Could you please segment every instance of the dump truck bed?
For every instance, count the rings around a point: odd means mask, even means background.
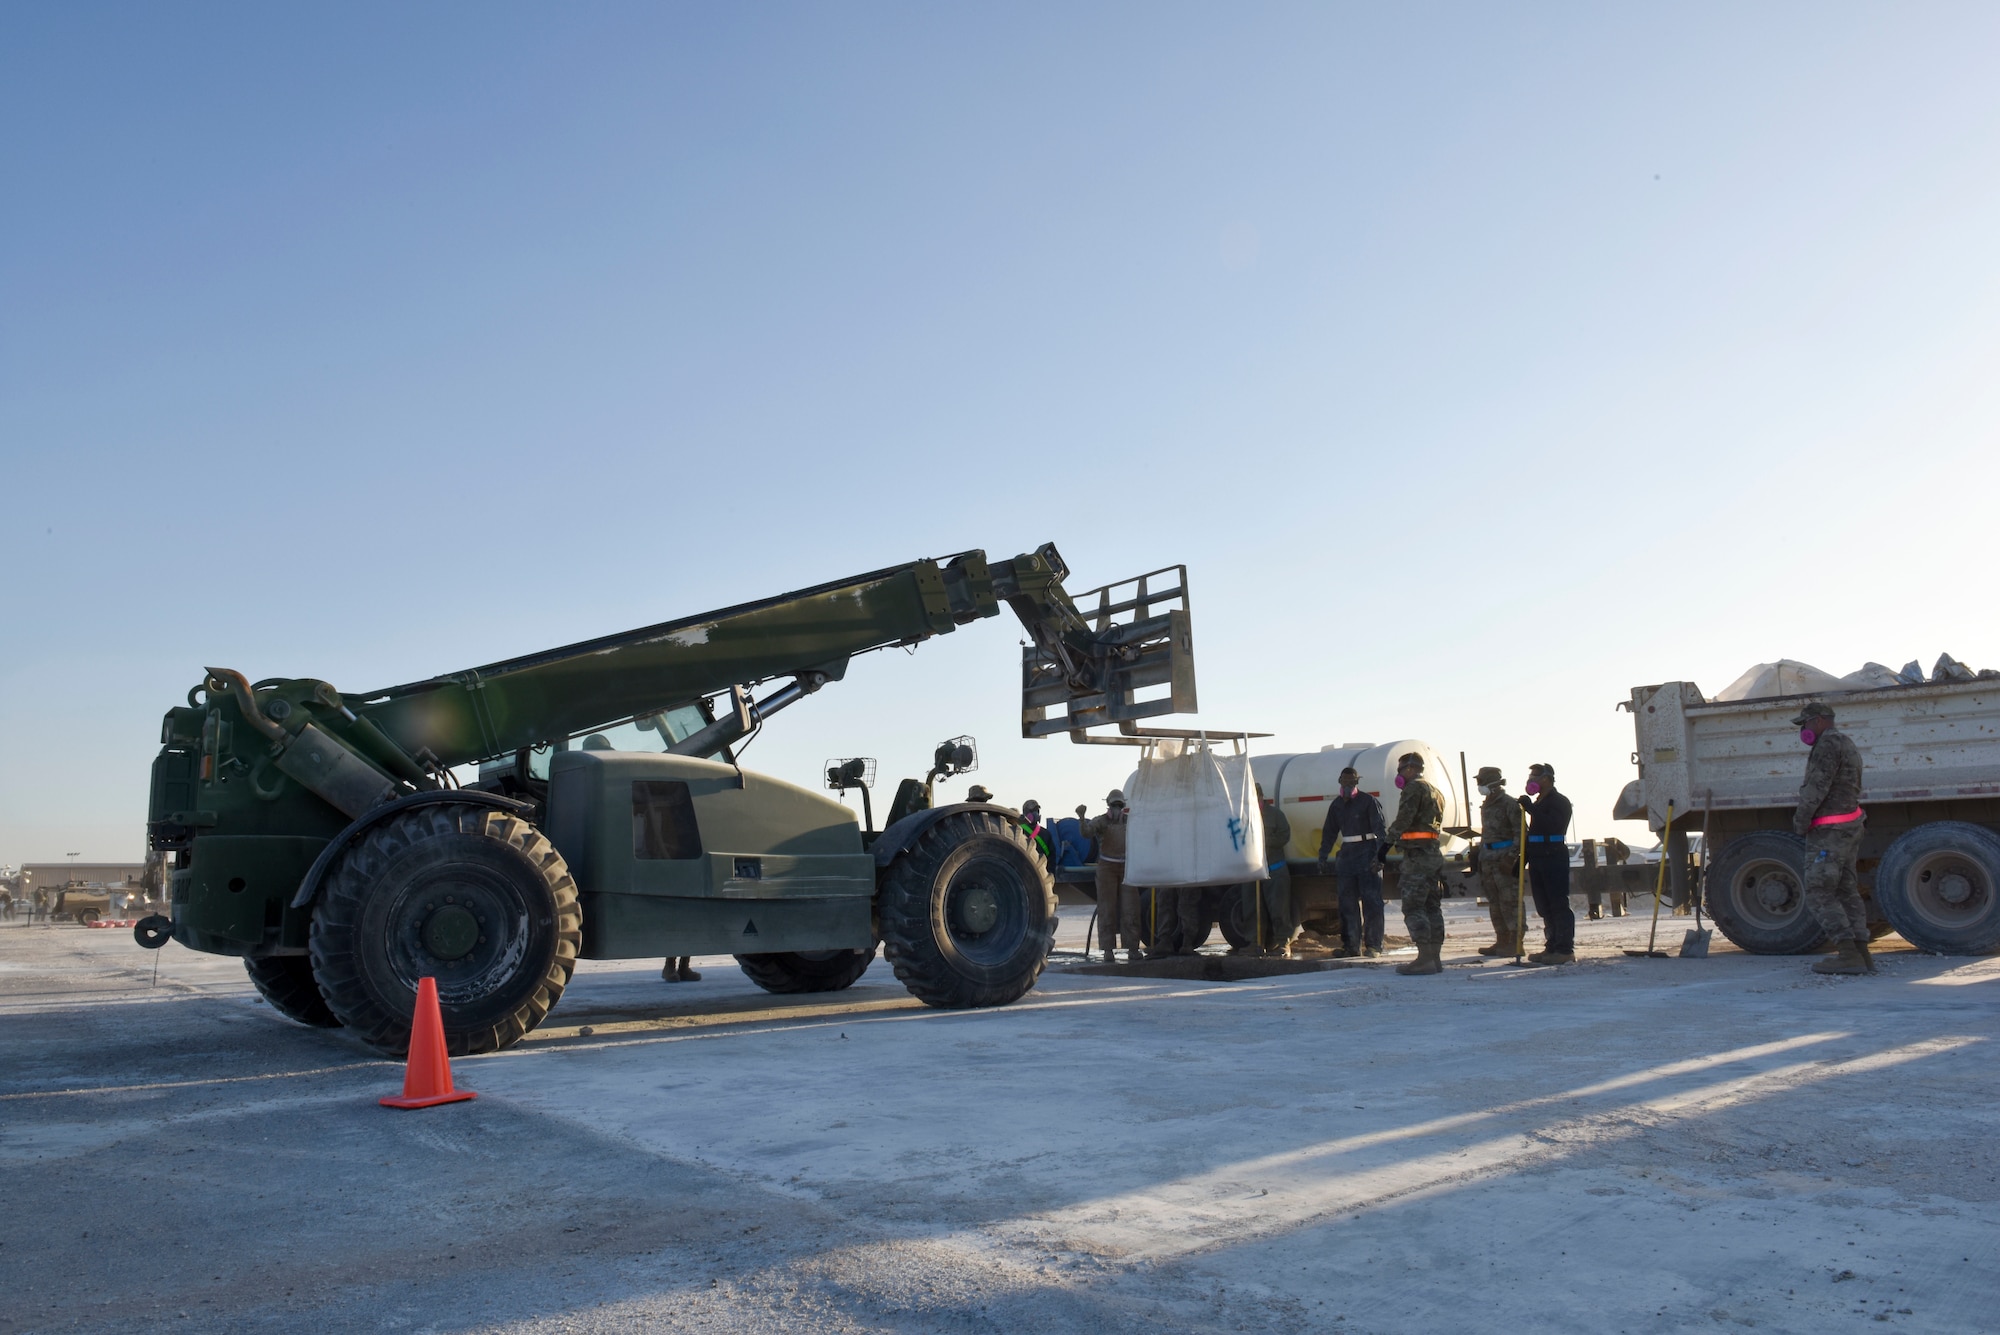
[[[1671,682],[1632,690],[1630,704],[1636,723],[1638,791],[1621,802],[1620,817],[1644,816],[1655,831],[1662,827],[1670,800],[1678,819],[1707,806],[1717,812],[1794,806],[1809,755],[1791,722],[1806,696],[1708,703],[1692,683]],[[1987,679],[1818,695],[1835,709],[1838,726],[1858,745],[1864,764],[1863,804],[1949,801],[2000,796],[2000,681]]]

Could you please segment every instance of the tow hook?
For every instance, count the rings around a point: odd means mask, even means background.
[[[172,939],[173,923],[170,917],[159,914],[152,914],[138,920],[133,929],[136,943],[145,949],[160,949]]]

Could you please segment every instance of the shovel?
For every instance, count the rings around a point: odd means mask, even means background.
[[[1656,882],[1655,899],[1648,945],[1645,950],[1626,949],[1623,953],[1630,957],[1657,958],[1670,958],[1667,952],[1655,948],[1656,943],[1659,912],[1668,866],[1668,849],[1674,810],[1673,802],[1669,800],[1666,821],[1662,836],[1659,870]]]
[[[1713,932],[1702,926],[1702,900],[1705,895],[1709,852],[1709,819],[1712,794],[1711,789],[1704,801],[1703,839],[1699,879],[1694,895],[1695,927],[1686,931],[1678,953],[1681,958],[1708,958]]]

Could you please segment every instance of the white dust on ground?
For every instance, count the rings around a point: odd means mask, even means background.
[[[983,1295],[1084,1287],[1178,1323],[1422,1330],[1467,1318],[1550,1329],[1663,1328],[1695,1320],[1794,1327],[1863,1314],[1935,1329],[1982,1329],[2000,1294],[2000,1192],[1991,1147],[1999,964],[1886,953],[1878,979],[1818,978],[1804,959],[1747,957],[1721,946],[1710,960],[1626,959],[1617,947],[1643,942],[1644,918],[1580,924],[1585,963],[1563,970],[1518,970],[1465,955],[1440,978],[1396,978],[1384,964],[1229,985],[1116,979],[1052,971],[1038,991],[1005,1011],[951,1014],[908,1006],[883,961],[844,999],[857,1010],[720,1025],[619,1023],[669,997],[757,1006],[755,991],[720,960],[702,984],[662,985],[655,965],[587,964],[545,1033],[511,1053],[466,1064],[465,1079],[487,1092],[782,1193],[856,1212],[878,1237],[822,1258],[893,1311],[948,1310],[939,1275],[980,1274]],[[1480,942],[1470,905],[1453,905],[1451,931],[1466,951]]]

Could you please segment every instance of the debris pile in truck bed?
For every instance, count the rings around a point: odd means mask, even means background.
[[[1753,665],[1712,698],[1720,702],[1838,692],[1976,679],[2000,679],[2000,671],[1991,668],[1974,671],[1948,654],[1941,654],[1927,678],[1918,660],[1912,660],[1898,671],[1872,661],[1841,677],[1805,663],[1787,659]]]

